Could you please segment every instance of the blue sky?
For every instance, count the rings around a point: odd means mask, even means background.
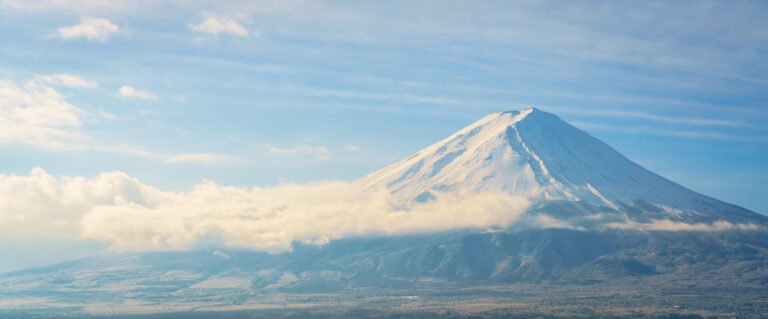
[[[768,78],[768,20],[768,5],[755,1],[638,2],[502,1],[220,1],[28,1],[0,0],[0,124],[0,174],[25,175],[38,166],[50,175],[92,178],[102,172],[120,171],[164,191],[187,191],[206,179],[223,185],[252,186],[354,179],[396,161],[448,135],[488,113],[532,106],[551,112],[598,137],[647,168],[699,192],[768,214],[768,125]],[[41,107],[22,117],[17,111],[33,104]]]

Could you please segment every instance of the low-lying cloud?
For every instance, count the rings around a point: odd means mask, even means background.
[[[388,235],[431,232],[465,228],[481,228],[511,225],[529,205],[528,200],[501,193],[461,194],[403,208],[401,204],[393,200],[387,192],[361,191],[351,183],[331,182],[302,185],[289,184],[272,187],[228,187],[209,182],[201,183],[188,192],[168,192],[159,190],[123,173],[104,173],[92,179],[79,178],[56,178],[38,168],[26,176],[0,175],[0,232],[22,236],[54,233],[110,242],[114,250],[183,249],[211,242],[224,245],[277,252],[290,249],[294,242],[320,244],[346,236],[365,235]]]
[[[270,187],[236,187],[219,185],[213,182],[204,182],[185,192],[162,191],[122,172],[103,173],[93,178],[52,176],[37,167],[27,175],[0,175],[0,233],[5,237],[30,238],[54,235],[68,240],[79,239],[107,242],[116,251],[182,249],[211,244],[275,252],[290,250],[294,243],[323,244],[332,240],[352,236],[415,234],[471,228],[484,229],[510,226],[519,220],[531,204],[527,199],[500,192],[464,193],[450,195],[438,194],[435,200],[425,203],[406,204],[393,198],[388,191],[363,191],[351,182],[327,182],[311,184],[288,184]],[[661,219],[643,223],[628,220],[601,224],[599,228],[647,231],[744,231],[759,230],[761,226],[718,221],[711,223],[688,223],[672,220]],[[538,214],[527,220],[535,227],[587,230],[547,215]]]
[[[733,223],[721,220],[710,223],[688,223],[670,220],[660,219],[645,223],[640,223],[633,221],[629,221],[610,223],[603,225],[608,228],[647,231],[690,231],[709,232],[735,230],[757,230],[761,227],[755,224],[743,223]]]

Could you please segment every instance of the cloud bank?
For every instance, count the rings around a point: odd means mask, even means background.
[[[159,190],[121,172],[103,173],[94,178],[56,178],[39,169],[34,169],[28,176],[0,175],[0,234],[24,236],[50,233],[107,241],[117,250],[183,249],[210,242],[231,246],[276,252],[290,249],[294,242],[320,244],[346,236],[379,234],[386,235],[431,232],[465,228],[483,228],[495,226],[507,226],[516,221],[529,204],[526,199],[499,193],[467,194],[439,198],[432,202],[403,208],[385,192],[362,192],[350,183],[330,182],[305,185],[290,184],[273,187],[228,187],[209,182],[201,183],[188,192],[168,192]]]
[[[363,191],[350,182],[327,182],[301,185],[288,184],[271,187],[236,187],[219,185],[213,182],[204,182],[185,192],[162,191],[122,172],[103,173],[93,178],[73,177],[55,177],[36,167],[27,175],[0,175],[0,234],[4,237],[33,238],[37,236],[57,236],[68,240],[77,239],[94,240],[108,243],[116,251],[183,249],[212,244],[274,252],[290,250],[294,243],[324,244],[332,240],[352,236],[426,233],[462,229],[484,229],[509,226],[519,221],[527,220],[542,228],[586,229],[546,215],[534,215],[532,221],[522,217],[531,204],[527,199],[500,192],[464,193],[451,195],[439,194],[435,201],[404,205],[385,191]],[[648,231],[695,231],[700,232],[761,230],[761,226],[718,221],[711,223],[688,223],[670,220],[654,220],[645,224],[628,220],[602,224],[600,228]]]

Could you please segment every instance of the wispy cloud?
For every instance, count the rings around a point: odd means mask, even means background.
[[[103,145],[99,146],[93,147],[93,150],[101,152],[114,153],[116,154],[127,155],[149,159],[162,160],[170,157],[168,157],[145,149],[127,145]]]
[[[637,134],[654,135],[675,137],[697,139],[730,141],[760,143],[768,143],[768,136],[755,135],[747,136],[724,133],[715,131],[668,129],[648,126],[625,126],[605,124],[582,121],[571,121],[570,123],[582,129],[589,131],[603,131],[627,134]]]
[[[58,28],[57,32],[59,37],[66,40],[73,39],[83,38],[88,40],[92,40],[104,42],[110,39],[115,34],[119,32],[120,27],[108,19],[102,18],[82,17],[79,24]]]
[[[1,0],[0,7],[6,9],[24,11],[55,12],[60,13],[62,12],[70,14],[92,14],[96,13],[103,14],[112,14],[130,12],[137,10],[146,9],[150,6],[154,6],[155,2],[149,3],[142,1],[140,3],[136,0],[113,1],[95,0],[41,0],[37,1],[17,0]]]
[[[419,5],[408,3],[389,7],[374,5],[351,8],[331,2],[285,1],[221,1],[214,3],[195,1],[172,2],[160,1],[111,1],[44,0],[38,1],[5,0],[0,3],[7,8],[73,12],[138,11],[148,16],[159,9],[192,12],[210,10],[244,16],[267,14],[279,18],[293,18],[298,16],[318,27],[304,30],[305,36],[323,41],[366,41],[389,45],[419,45],[432,48],[446,39],[452,39],[442,48],[453,49],[456,43],[469,42],[490,46],[501,46],[512,50],[498,50],[498,55],[509,55],[509,51],[530,51],[530,60],[559,59],[584,63],[599,62],[655,69],[674,69],[695,74],[759,81],[761,72],[766,67],[753,47],[755,43],[761,43],[767,38],[763,33],[751,32],[764,26],[761,7],[748,4],[715,4],[693,8],[678,3],[648,4],[610,3],[596,10],[591,6],[559,1],[548,5],[559,7],[556,11],[548,10],[546,4],[492,2],[480,5],[457,2],[426,10]],[[692,22],[683,27],[676,24],[675,17],[687,15]],[[692,41],[696,34],[712,34],[710,41]],[[456,12],[464,12],[462,25],[454,24]],[[217,29],[227,29],[226,19],[219,18]],[[730,25],[728,30],[717,29],[714,25]],[[706,23],[715,20],[722,23]],[[547,39],[561,39],[554,42]]]
[[[539,227],[546,228],[567,229],[583,231],[586,230],[584,227],[573,225],[566,221],[558,219],[549,215],[543,214],[539,214],[532,218],[533,222]]]
[[[269,146],[269,153],[279,155],[282,154],[307,154],[316,156],[319,159],[330,159],[331,152],[330,149],[324,146],[299,145],[297,146],[283,148],[274,146]]]
[[[363,149],[361,146],[350,144],[344,146],[344,149],[353,152],[359,152],[363,150]]]
[[[133,156],[170,164],[195,164],[212,165],[217,164],[238,162],[244,160],[240,157],[228,154],[212,153],[186,153],[170,154],[153,151],[128,145],[119,145],[115,146],[105,146],[91,147],[92,150],[97,151],[120,154]]]
[[[184,153],[169,157],[163,161],[167,163],[178,164],[188,163],[199,164],[216,164],[236,161],[238,158],[234,156],[222,154],[206,153]]]
[[[458,100],[449,97],[416,95],[408,93],[382,93],[359,91],[329,89],[305,88],[300,91],[304,94],[322,97],[330,97],[352,99],[386,100],[406,103],[417,104],[455,105],[460,103]]]
[[[693,117],[685,115],[680,115],[676,116],[670,115],[663,115],[636,111],[609,109],[591,109],[569,108],[547,107],[548,110],[563,114],[577,114],[588,115],[596,117],[623,118],[639,119],[662,123],[695,126],[727,127],[742,128],[752,127],[752,124],[739,120],[716,118]]]
[[[66,87],[75,88],[81,88],[85,89],[90,88],[95,88],[99,85],[95,82],[88,81],[82,78],[75,75],[69,74],[53,74],[49,75],[45,75],[37,76],[35,80],[45,83],[49,85]]]
[[[148,100],[152,99],[156,99],[156,96],[149,91],[137,89],[131,86],[123,85],[117,90],[117,95],[124,98],[132,98]]]
[[[726,231],[735,230],[750,231],[762,229],[760,226],[753,224],[747,224],[733,223],[726,221],[716,221],[712,223],[687,223],[678,221],[666,220],[653,220],[648,223],[640,223],[633,221],[628,221],[617,223],[608,223],[604,224],[605,227],[610,228],[631,230],[650,231],[669,231],[673,232],[680,231],[700,231],[705,232]]]
[[[216,16],[210,16],[200,23],[198,24],[191,24],[187,27],[196,32],[217,36],[221,34],[225,34],[240,37],[248,37],[251,33],[248,29],[235,20]],[[258,32],[253,34],[258,38]]]

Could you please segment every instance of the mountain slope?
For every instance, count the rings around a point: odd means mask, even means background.
[[[578,231],[558,229],[538,229],[492,233],[462,232],[412,236],[342,239],[323,246],[297,245],[294,251],[275,255],[261,252],[229,250],[203,250],[180,252],[158,252],[94,257],[47,267],[0,275],[0,318],[86,318],[93,314],[111,318],[115,314],[254,309],[364,309],[389,311],[409,305],[421,308],[458,309],[465,305],[493,303],[499,308],[525,300],[538,307],[559,303],[571,307],[600,309],[601,304],[624,309],[631,300],[640,300],[634,307],[646,314],[650,305],[670,309],[673,303],[692,309],[720,310],[734,308],[748,317],[768,311],[764,298],[768,290],[768,235],[764,232],[723,232],[703,233],[681,232],[647,233],[627,231]],[[308,313],[293,313],[290,318],[316,317]],[[399,317],[348,315],[353,318]],[[221,317],[186,314],[178,317]],[[263,314],[255,317],[278,318],[282,316]]]
[[[486,307],[504,310],[484,317],[606,317],[690,314],[689,309],[711,317],[756,317],[768,312],[768,237],[766,217],[688,190],[635,164],[604,143],[548,113],[529,108],[519,112],[493,113],[405,160],[360,179],[355,184],[365,189],[389,191],[405,206],[456,194],[492,191],[527,197],[533,202],[524,218],[506,229],[470,229],[397,236],[361,236],[338,239],[322,245],[295,243],[292,250],[276,254],[211,246],[189,250],[102,255],[61,264],[0,275],[0,318],[89,318],[142,313],[152,318],[163,312],[166,318],[189,317],[223,317],[223,311],[237,311],[230,317],[296,318],[319,317],[381,318],[388,317],[431,317],[417,311],[430,308],[436,318],[452,313],[463,319]],[[527,227],[538,217],[554,218],[562,224],[548,227]],[[634,228],[661,220],[665,229]],[[594,227],[614,221],[630,227]],[[522,308],[536,311],[521,315]]]
[[[386,188],[402,203],[427,201],[445,194],[461,192],[503,191],[511,195],[527,197],[535,202],[552,201],[574,201],[607,208],[619,214],[636,215],[642,219],[660,218],[690,222],[712,222],[719,220],[738,222],[764,221],[763,217],[740,207],[696,193],[647,170],[628,159],[606,144],[549,113],[531,108],[525,110],[490,114],[441,141],[400,162],[375,172],[355,182],[366,189]]]

